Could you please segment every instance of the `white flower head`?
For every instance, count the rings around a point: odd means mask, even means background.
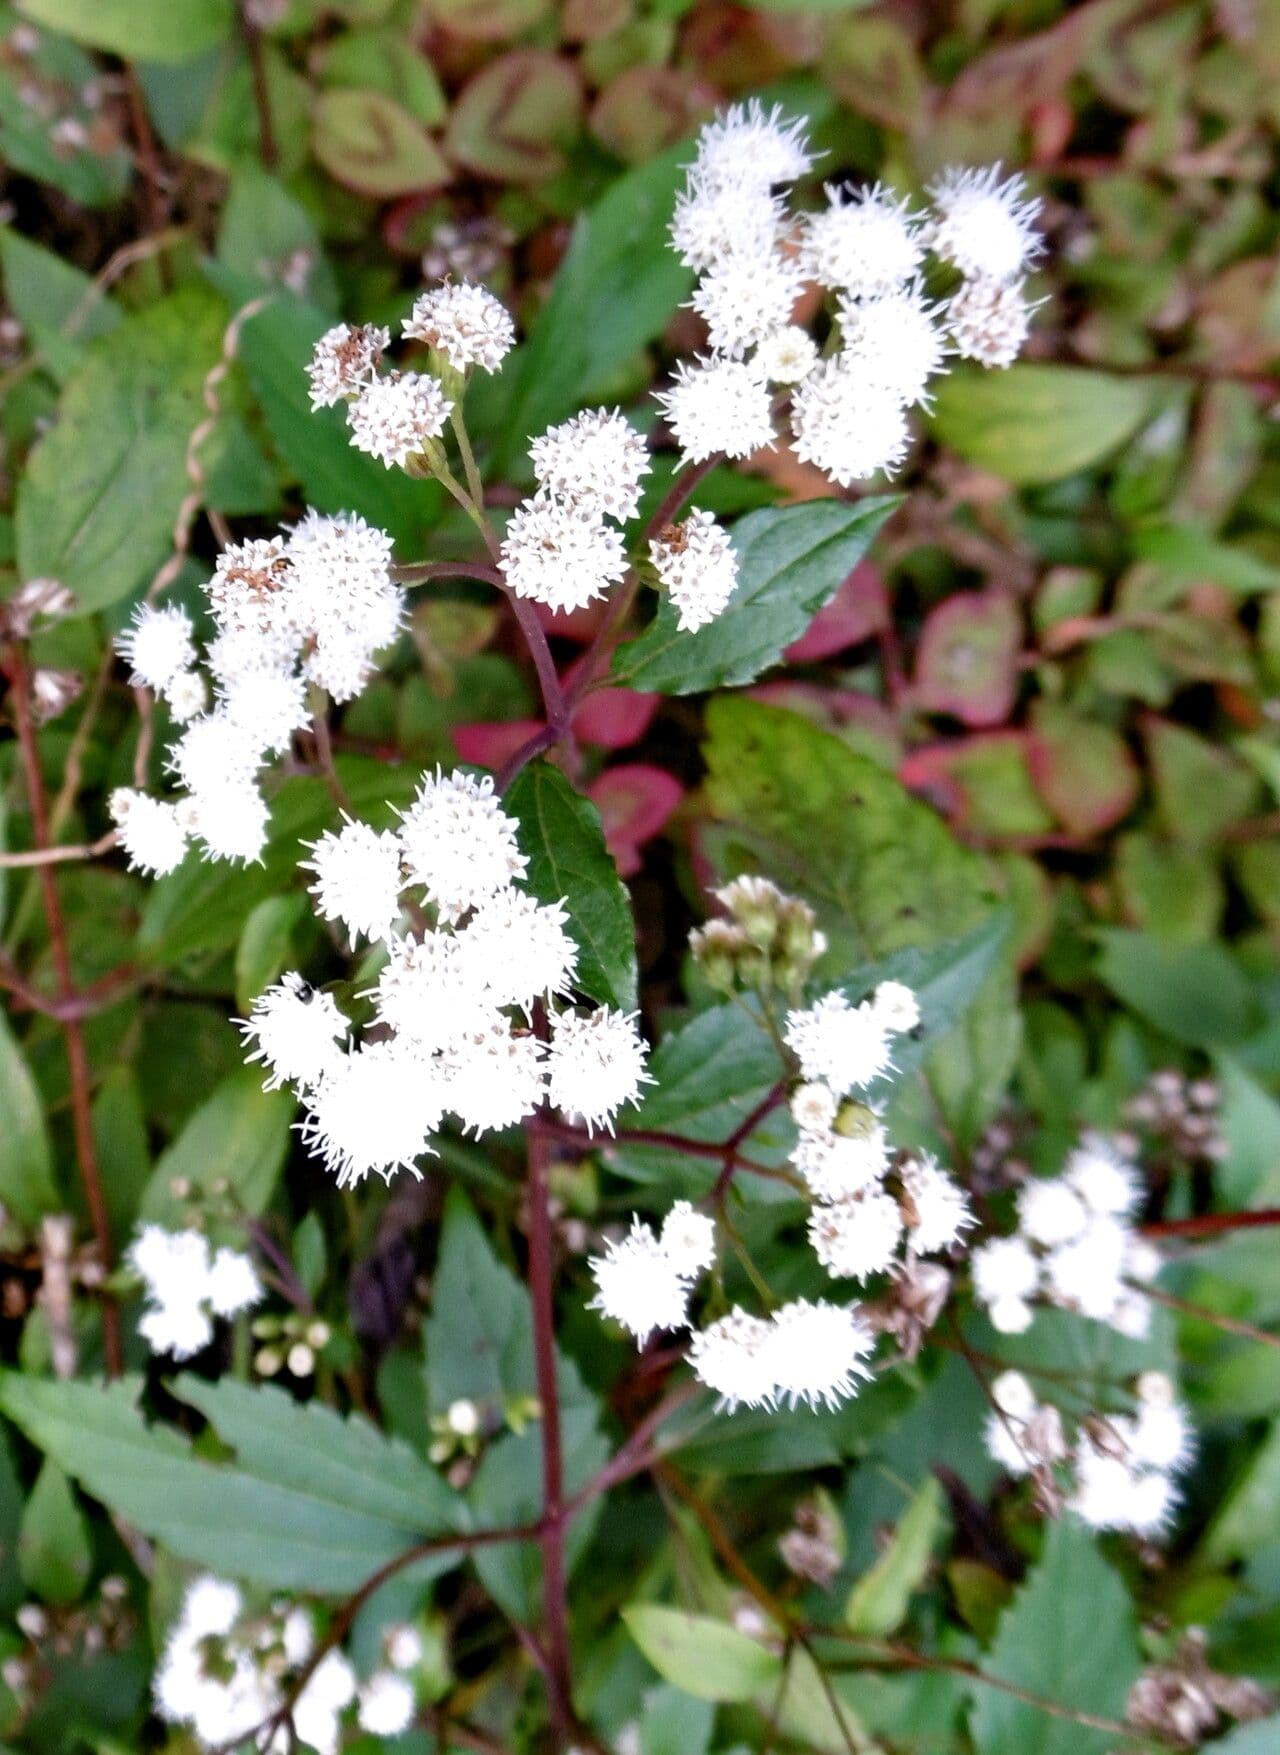
[[[866,1126],[850,1135],[836,1130],[802,1132],[790,1160],[803,1177],[814,1198],[820,1201],[843,1201],[878,1183],[888,1168],[889,1144],[886,1132],[877,1118],[872,1117]]]
[[[773,1406],[778,1388],[772,1373],[771,1341],[773,1332],[769,1323],[737,1308],[694,1336],[689,1353],[690,1364],[699,1380],[721,1398],[721,1403],[731,1411],[741,1404],[751,1408]]]
[[[686,1327],[689,1286],[687,1277],[681,1274],[649,1226],[634,1220],[630,1231],[620,1241],[607,1243],[604,1255],[591,1258],[588,1264],[596,1283],[596,1295],[588,1307],[621,1324],[641,1345],[656,1330],[674,1330]]]
[[[912,1246],[920,1254],[931,1254],[953,1246],[975,1222],[966,1194],[956,1181],[927,1156],[909,1159],[902,1169],[903,1187],[914,1216],[907,1216]]]
[[[309,1111],[300,1128],[304,1142],[336,1177],[339,1187],[353,1186],[373,1172],[388,1180],[398,1168],[416,1174],[415,1159],[431,1151],[430,1136],[438,1127],[445,1106],[440,1079],[429,1063],[394,1040],[365,1045],[332,1062],[308,1092]]]
[[[542,1044],[530,1032],[515,1029],[504,1015],[495,1012],[485,1029],[454,1038],[441,1060],[446,1108],[457,1116],[463,1130],[478,1135],[515,1126],[536,1109],[543,1101],[545,1082],[544,1050]]]
[[[790,1011],[786,1017],[785,1040],[799,1060],[805,1079],[823,1081],[841,1096],[854,1088],[868,1086],[891,1070],[892,1062],[888,1028],[871,1001],[855,1006],[839,990],[832,990],[809,1008]]]
[[[418,296],[403,331],[406,338],[420,340],[440,354],[455,369],[464,373],[475,365],[486,372],[495,372],[515,343],[515,327],[506,307],[485,287],[464,281],[442,285]]]
[[[508,523],[501,547],[501,563],[508,585],[520,597],[539,601],[556,610],[581,609],[621,580],[626,570],[626,551],[621,535],[591,503],[553,496],[541,490],[517,507]]]
[[[680,524],[668,527],[650,542],[650,559],[676,610],[680,631],[692,631],[716,619],[726,608],[737,585],[739,572],[737,553],[727,532],[720,526],[710,511],[694,510]]]
[[[882,472],[891,473],[902,463],[910,436],[904,405],[898,395],[867,372],[865,363],[847,355],[837,355],[821,363],[795,390],[792,407],[792,423],[795,453],[801,461],[812,463],[842,487]]]
[[[799,1084],[793,1091],[790,1100],[790,1111],[798,1129],[804,1134],[828,1134],[833,1126],[838,1112],[839,1101],[834,1091],[823,1083],[816,1081]]]
[[[213,1253],[205,1283],[205,1296],[213,1312],[220,1317],[229,1318],[260,1303],[265,1294],[252,1260],[246,1253],[223,1247]]]
[[[374,378],[383,353],[390,341],[390,333],[386,328],[370,325],[352,327],[344,323],[327,331],[316,344],[307,372],[311,387],[310,396],[312,410],[336,405],[359,394]]]
[[[1068,1157],[1064,1173],[1067,1180],[1091,1212],[1096,1214],[1126,1216],[1134,1211],[1142,1194],[1137,1170],[1110,1139],[1095,1133],[1085,1133],[1079,1145]]]
[[[839,316],[846,357],[857,362],[868,383],[887,389],[897,400],[908,406],[927,401],[930,380],[944,369],[947,346],[943,331],[936,322],[939,307],[927,301],[918,283],[911,283],[870,297],[841,302]]]
[[[1040,211],[1040,201],[1026,198],[1024,181],[1018,174],[1003,180],[999,164],[982,169],[949,169],[929,190],[937,214],[930,229],[930,241],[935,252],[967,277],[1009,282],[1018,279],[1043,248],[1033,224]]]
[[[529,447],[538,484],[548,494],[623,522],[633,517],[639,507],[642,481],[652,468],[644,438],[619,411],[600,408],[586,411],[546,430]]]
[[[731,254],[702,275],[688,303],[706,323],[711,352],[737,358],[787,324],[805,282],[794,262],[776,252],[761,256]]]
[[[423,777],[416,798],[404,814],[400,836],[408,882],[421,885],[446,922],[459,919],[469,908],[507,888],[527,870],[527,860],[517,846],[515,821],[502,808],[490,776],[474,777],[458,769],[447,775],[440,769]]]
[[[208,688],[204,676],[196,669],[177,672],[164,687],[161,693],[169,709],[172,719],[179,724],[185,724],[206,710],[208,702]]]
[[[752,368],[770,384],[793,385],[802,381],[816,366],[819,356],[818,349],[807,330],[797,325],[787,324],[764,336],[751,359]]]
[[[661,1247],[678,1273],[688,1280],[694,1280],[712,1266],[715,1260],[715,1227],[710,1217],[697,1211],[688,1201],[681,1200],[674,1204],[664,1219],[660,1236]]]
[[[116,788],[109,797],[109,808],[131,868],[161,876],[175,869],[182,861],[187,851],[188,839],[175,806],[130,788]]]
[[[311,847],[312,857],[301,866],[314,872],[315,880],[310,887],[320,912],[329,920],[341,921],[356,943],[362,936],[374,941],[389,939],[399,913],[399,895],[402,885],[400,840],[390,831],[378,832],[365,823],[344,816],[342,829],[324,833]]]
[[[671,387],[655,396],[687,461],[702,462],[720,452],[738,460],[772,444],[775,437],[768,386],[753,364],[726,358],[678,362]]]
[[[1085,1207],[1071,1186],[1062,1178],[1044,1179],[1030,1179],[1019,1191],[1017,1201],[1019,1228],[1024,1236],[1048,1248],[1053,1248],[1074,1238],[1083,1230],[1088,1216]]]
[[[213,614],[223,632],[252,634],[259,641],[274,641],[287,653],[294,630],[292,623],[292,562],[282,537],[254,539],[227,546],[217,558],[214,575],[205,587]],[[241,646],[241,654],[253,649]]]
[[[578,947],[567,929],[569,917],[561,903],[545,904],[523,891],[510,887],[482,900],[463,933],[463,965],[497,1006],[515,1006],[528,1014],[536,1000],[569,992],[577,970]]]
[[[1005,369],[1017,359],[1029,334],[1031,317],[1036,307],[1028,301],[1022,282],[980,278],[965,281],[951,299],[946,309],[946,321],[957,353],[988,368]]]
[[[696,159],[689,176],[708,188],[733,187],[767,190],[773,185],[793,182],[807,173],[813,163],[801,118],[786,120],[779,105],[766,111],[757,98],[724,111],[701,130]]]
[[[377,982],[375,1002],[379,1019],[397,1033],[428,1051],[443,1049],[459,1037],[484,1031],[491,1023],[496,1003],[467,957],[463,938],[444,931],[427,932],[418,938],[396,942]]]
[[[225,722],[243,736],[247,746],[276,756],[289,750],[294,733],[308,723],[310,716],[303,679],[286,670],[264,668],[243,672],[220,687],[220,710],[225,716]]]
[[[646,1071],[646,1049],[634,1016],[602,1006],[589,1013],[561,1012],[554,1017],[548,1059],[548,1094],[550,1102],[564,1113],[581,1117],[591,1133],[598,1127],[611,1131],[619,1109],[638,1100],[643,1084],[651,1082]]]
[[[209,782],[178,802],[179,819],[185,829],[198,838],[211,858],[248,863],[259,861],[267,842],[269,815],[265,800],[251,781],[235,777],[220,783]]]
[[[1051,1251],[1045,1260],[1046,1287],[1052,1300],[1099,1321],[1109,1321],[1124,1292],[1124,1267],[1128,1230],[1119,1220],[1100,1214],[1092,1218],[1076,1237]]]
[[[138,1331],[153,1353],[169,1355],[180,1361],[191,1358],[212,1341],[214,1331],[212,1321],[200,1298],[195,1296],[149,1307],[139,1320]]]
[[[360,1728],[374,1737],[398,1737],[412,1725],[416,1711],[416,1701],[413,1688],[405,1678],[388,1669],[373,1674],[359,1690],[357,1715]]]
[[[403,467],[442,432],[454,405],[437,379],[430,375],[403,371],[375,379],[364,388],[350,406],[349,417],[352,443],[361,451],[383,462],[385,468]]]
[[[1177,1473],[1187,1466],[1195,1452],[1195,1440],[1185,1410],[1172,1396],[1172,1386],[1168,1378],[1159,1373],[1147,1373],[1139,1382],[1139,1405],[1129,1433],[1129,1453],[1136,1461],[1144,1466]],[[1142,1399],[1143,1382],[1160,1377],[1168,1388],[1169,1400]]]
[[[184,787],[195,793],[216,791],[231,784],[250,782],[261,764],[263,751],[256,735],[243,725],[233,722],[225,710],[219,709],[191,721],[168,751],[167,765]]]
[[[805,274],[822,285],[856,296],[871,296],[892,290],[917,274],[924,252],[917,222],[911,217],[905,201],[898,201],[878,186],[853,192],[829,185],[826,190],[828,207],[807,216],[799,256]]]
[[[875,1335],[853,1307],[837,1306],[821,1300],[813,1302],[801,1299],[783,1306],[773,1314],[766,1352],[778,1399],[786,1399],[793,1408],[803,1402],[810,1407],[835,1407],[856,1394],[859,1381],[872,1375],[864,1360],[874,1349]]]
[[[812,1209],[807,1232],[820,1262],[831,1276],[862,1281],[875,1274],[886,1272],[894,1260],[904,1227],[898,1203],[889,1195],[878,1190],[870,1190],[846,1200]]]
[[[188,671],[195,662],[192,622],[184,611],[172,605],[157,608],[145,602],[137,607],[130,625],[116,637],[116,646],[124,660],[130,665],[133,682],[162,693],[181,674]]]
[[[991,1239],[973,1251],[970,1264],[975,1295],[986,1307],[993,1324],[1000,1332],[1021,1333],[1030,1325],[1032,1313],[1029,1301],[1039,1288],[1040,1267],[1032,1251],[1022,1239],[1016,1236]]]
[[[197,1639],[224,1638],[230,1635],[244,1608],[243,1598],[239,1589],[234,1584],[204,1573],[191,1581],[183,1601],[180,1623],[186,1632]]]
[[[246,1045],[253,1045],[248,1061],[264,1063],[270,1071],[263,1088],[270,1091],[288,1083],[310,1087],[344,1049],[349,1025],[330,994],[313,988],[295,974],[288,974],[255,999],[249,1018],[238,1023]]]
[[[761,259],[773,252],[784,224],[784,203],[767,189],[754,185],[708,182],[695,175],[690,177],[686,189],[678,195],[670,233],[677,256],[690,267],[701,273],[734,256]]]
[[[871,1007],[886,1029],[896,1034],[908,1033],[916,1028],[921,1020],[919,1001],[914,991],[904,983],[893,980],[886,980],[879,983],[871,995]]]

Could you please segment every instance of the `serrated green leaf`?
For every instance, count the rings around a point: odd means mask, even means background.
[[[24,1225],[33,1228],[44,1214],[59,1210],[62,1203],[54,1181],[50,1148],[41,1100],[21,1050],[4,1016],[0,1013],[0,1141],[0,1203]]]
[[[1099,1556],[1092,1535],[1069,1515],[1050,1524],[1042,1557],[1001,1618],[994,1643],[982,1666],[989,1674],[1024,1692],[1045,1698],[1070,1711],[1123,1720],[1127,1692],[1141,1665],[1132,1603],[1118,1577]],[[1052,1716],[1011,1693],[976,1683],[970,1729],[979,1755],[1082,1755],[1107,1755],[1115,1746],[1115,1734],[1081,1724],[1066,1716]]]
[[[938,381],[931,424],[940,439],[970,461],[1012,483],[1029,484],[1057,481],[1105,458],[1136,430],[1149,411],[1157,386],[1139,379],[1048,364],[1018,363],[1003,371],[958,368]]]
[[[575,985],[593,1000],[629,1011],[637,1007],[637,977],[634,928],[628,895],[605,844],[599,813],[591,802],[576,792],[559,770],[541,760],[526,767],[507,790],[503,805],[519,822],[518,842],[530,863],[522,886],[544,903],[564,902],[569,915],[569,931],[580,951]]]
[[[714,621],[692,632],[681,632],[671,599],[663,594],[654,620],[637,638],[622,645],[615,654],[611,680],[636,689],[679,695],[749,683],[780,659],[785,648],[801,636],[818,610],[830,601],[899,502],[889,497],[853,503],[815,501],[783,508],[762,508],[737,521],[731,533],[739,565],[738,583],[726,610]]]
[[[624,1623],[644,1655],[664,1679],[696,1698],[720,1702],[744,1702],[778,1681],[782,1674],[782,1657],[727,1623],[659,1605],[638,1603],[621,1610]]]
[[[81,1596],[91,1571],[92,1553],[89,1532],[65,1473],[52,1461],[46,1458],[24,1510],[18,1541],[18,1555],[22,1576],[28,1588],[45,1602],[67,1607]]]
[[[234,23],[233,0],[123,0],[19,0],[19,10],[27,17],[78,42],[134,60],[167,63],[193,60],[227,39]]]
[[[882,1556],[854,1585],[846,1606],[845,1621],[853,1632],[880,1639],[895,1631],[907,1617],[911,1596],[921,1585],[929,1566],[933,1550],[945,1522],[944,1498],[937,1479],[930,1475],[911,1500]]]
[[[218,357],[227,313],[209,290],[190,286],[125,319],[112,333],[95,342],[67,381],[54,424],[33,451],[16,500],[16,536],[19,568],[24,577],[56,577],[72,591],[81,610],[98,609],[119,600],[151,576],[170,551],[175,515],[190,486],[184,458],[190,434],[205,413],[201,397],[203,379]]]
[[[260,1068],[246,1066],[231,1074],[191,1116],[182,1131],[157,1161],[142,1199],[140,1217],[151,1222],[180,1226],[190,1195],[181,1200],[172,1193],[175,1182],[194,1190],[212,1192],[218,1183],[229,1186],[245,1212],[258,1215],[269,1204],[287,1152],[296,1105],[291,1091],[264,1092]]]
[[[7,304],[26,328],[51,373],[61,381],[79,361],[87,343],[113,330],[121,320],[120,307],[94,286],[92,276],[6,226],[0,228],[0,258]]]

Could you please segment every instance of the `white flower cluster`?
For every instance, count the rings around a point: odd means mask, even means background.
[[[207,675],[197,667],[192,622],[181,609],[142,604],[118,643],[136,682],[158,693],[183,729],[168,750],[168,765],[183,790],[177,801],[164,801],[125,787],[113,792],[110,807],[131,865],[161,875],[179,865],[193,836],[209,858],[252,862],[260,857],[267,837],[268,809],[258,779],[268,761],[287,752],[294,734],[310,722],[309,688],[321,689],[339,703],[360,694],[373,672],[375,654],[395,641],[403,620],[403,595],[391,578],[391,539],[356,515],[325,516],[312,511],[282,536],[232,545],[220,556],[206,590],[216,631],[204,654]]]
[[[249,1256],[226,1247],[212,1251],[205,1235],[192,1229],[173,1233],[156,1224],[143,1225],[128,1252],[128,1262],[144,1283],[147,1307],[138,1330],[154,1353],[166,1353],[182,1361],[201,1351],[214,1337],[214,1317],[229,1318],[258,1304],[265,1294]]]
[[[988,1451],[1013,1477],[1061,1469],[1067,1477],[1066,1506],[1093,1528],[1129,1532],[1149,1539],[1167,1526],[1178,1499],[1176,1479],[1194,1455],[1194,1440],[1184,1408],[1178,1403],[1172,1382],[1165,1374],[1151,1370],[1138,1377],[1133,1412],[1091,1415],[1080,1421],[1074,1440],[1069,1444],[1059,1409],[1050,1403],[1040,1403],[1026,1377],[1013,1370],[1002,1373],[990,1387],[994,1406],[985,1426]]]
[[[774,393],[790,388],[792,436],[796,454],[842,486],[900,465],[909,441],[908,410],[928,401],[928,386],[952,350],[992,367],[1010,364],[1026,337],[1030,314],[1021,277],[1041,247],[1033,226],[1039,203],[1025,199],[1020,178],[1001,181],[999,169],[948,172],[931,190],[932,212],[919,214],[878,186],[856,192],[830,186],[822,211],[795,216],[778,190],[808,173],[813,161],[800,124],[753,102],[730,109],[705,128],[674,217],[671,236],[678,255],[700,275],[691,303],[707,324],[709,354],[677,367],[673,384],[658,398],[685,456],[697,462],[721,452],[739,459],[774,442]],[[809,282],[834,294],[837,346],[823,359],[809,334],[792,321],[798,297]],[[928,249],[965,278],[952,300],[929,301],[920,276]]]
[[[344,1186],[403,1168],[412,1171],[447,1113],[475,1134],[515,1126],[545,1100],[594,1127],[607,1127],[645,1081],[645,1051],[634,1018],[606,1007],[584,1014],[567,1005],[551,1006],[546,1044],[524,1025],[536,1002],[566,998],[573,990],[578,954],[563,906],[543,904],[516,885],[528,865],[516,842],[516,822],[502,810],[490,780],[458,772],[425,776],[396,833],[349,820],[314,844],[309,864],[318,910],[350,933],[385,945],[386,958],[372,994],[377,1034],[352,1047],[348,1023],[329,994],[316,992],[294,973],[259,997],[241,1030],[272,1085],[293,1084],[308,1105],[302,1136]],[[419,898],[435,915],[413,934],[401,933],[402,915],[420,909]]]
[[[412,1673],[421,1664],[425,1650],[420,1636],[412,1626],[393,1627],[384,1638],[384,1664],[362,1682],[340,1646],[326,1651],[285,1713],[292,1687],[316,1651],[316,1630],[309,1610],[282,1599],[255,1613],[236,1584],[203,1574],[188,1586],[179,1617],[170,1630],[153,1685],[156,1710],[166,1723],[189,1727],[197,1745],[210,1750],[251,1743],[270,1755],[282,1755],[300,1745],[321,1755],[338,1755],[348,1723],[375,1737],[398,1736],[412,1725],[418,1705]]]
[[[588,1305],[621,1325],[642,1345],[656,1330],[678,1330],[689,1326],[688,1300],[696,1281],[715,1261],[715,1237],[713,1220],[695,1210],[688,1201],[678,1201],[667,1214],[659,1235],[648,1225],[633,1219],[630,1231],[618,1241],[610,1241],[603,1256],[592,1258],[589,1264],[597,1285],[596,1297]]]
[[[974,1250],[971,1261],[974,1292],[995,1328],[1006,1333],[1023,1333],[1032,1323],[1035,1296],[1105,1323],[1132,1339],[1145,1337],[1150,1324],[1151,1301],[1130,1282],[1154,1280],[1161,1264],[1157,1250],[1134,1229],[1131,1220],[1142,1193],[1139,1172],[1110,1139],[1087,1133],[1069,1156],[1061,1177],[1029,1180],[1018,1193],[1018,1230],[1011,1236],[994,1238]]]
[[[799,1136],[791,1159],[815,1200],[808,1233],[819,1260],[831,1276],[863,1280],[894,1268],[904,1241],[912,1258],[951,1249],[973,1222],[967,1199],[959,1185],[927,1155],[905,1158],[894,1174],[896,1193],[888,1186],[894,1154],[878,1112],[849,1093],[875,1084],[892,1072],[892,1038],[920,1022],[916,996],[901,983],[886,981],[856,1007],[838,989],[786,1017],[786,1041],[798,1058],[805,1081],[792,1093],[791,1108]]]
[[[404,468],[440,439],[471,369],[495,371],[516,340],[513,323],[504,306],[485,288],[464,282],[446,283],[419,296],[403,326],[404,338],[425,343],[431,350],[438,373],[380,369],[391,336],[385,327],[337,325],[318,340],[308,369],[313,410],[345,403],[352,444],[388,467]]]

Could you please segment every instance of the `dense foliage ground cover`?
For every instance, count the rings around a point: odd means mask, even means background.
[[[42,1752],[209,1748],[956,1751],[983,1755],[1280,1747],[1280,958],[1277,136],[1280,14],[1270,2],[742,6],[696,0],[25,0],[0,7],[1,288],[0,737],[0,1747]],[[777,172],[796,216],[827,212],[823,183],[891,187],[923,248],[881,287],[826,280],[811,220],[779,220],[731,297],[670,226],[708,118],[756,95],[783,118],[750,144],[812,159]],[[681,404],[690,368],[765,284],[768,265],[800,327],[729,403]],[[1000,162],[1027,179],[1015,267],[976,266],[947,232],[947,169]],[[950,350],[927,395],[886,393],[868,307],[920,272],[911,307]],[[445,283],[488,287],[473,359],[419,297]],[[731,209],[734,249],[771,199],[759,187]],[[597,407],[625,414],[534,448],[537,436]],[[771,447],[735,443],[749,416],[779,430]],[[851,359],[859,399],[819,396]]]

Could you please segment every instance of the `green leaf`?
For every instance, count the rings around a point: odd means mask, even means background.
[[[226,315],[219,301],[207,290],[190,286],[125,319],[113,333],[94,343],[67,382],[53,427],[35,447],[16,499],[16,534],[19,571],[26,577],[55,576],[73,592],[81,610],[98,609],[117,601],[149,578],[169,553],[176,512],[190,487],[184,459],[190,434],[205,413],[200,394],[205,376],[218,357]]]
[[[1194,525],[1164,525],[1136,532],[1133,539],[1134,557],[1152,564],[1184,588],[1199,582],[1208,582],[1243,595],[1274,590],[1280,583],[1280,568],[1238,544],[1222,542],[1205,529]]]
[[[90,275],[6,226],[0,228],[0,257],[7,303],[27,330],[51,373],[61,381],[82,357],[86,343],[113,330],[121,320],[120,307],[96,288]]]
[[[502,471],[523,455],[530,439],[604,389],[618,369],[661,331],[692,285],[692,276],[667,246],[666,232],[691,151],[687,142],[617,179],[591,211],[579,219],[550,296],[532,326],[526,343],[510,356],[503,372],[479,402],[478,412],[493,443],[495,466]]]
[[[241,1207],[250,1215],[261,1213],[270,1201],[288,1149],[296,1102],[288,1091],[263,1092],[261,1069],[247,1066],[230,1075],[196,1111],[157,1162],[141,1202],[140,1217],[151,1222],[180,1226],[190,1196],[180,1201],[172,1192],[174,1182],[184,1182],[191,1190],[212,1192],[219,1183],[229,1186]]]
[[[727,1623],[663,1606],[637,1603],[622,1610],[622,1619],[642,1653],[665,1680],[696,1698],[720,1702],[750,1701],[758,1692],[777,1683],[782,1674],[782,1658]]]
[[[1208,1746],[1214,1755],[1272,1755],[1280,1745],[1280,1715],[1270,1715],[1266,1719],[1238,1725],[1224,1738],[1215,1740]]]
[[[815,614],[828,603],[862,557],[899,501],[886,497],[847,504],[835,501],[816,501],[790,507],[759,509],[737,522],[731,533],[739,564],[739,580],[727,609],[713,622],[692,632],[681,632],[669,596],[662,595],[656,617],[639,637],[622,645],[615,654],[611,680],[633,688],[678,695],[749,683],[781,658],[784,649],[802,635]]]
[[[1240,1042],[1260,1021],[1256,996],[1248,978],[1225,946],[1216,942],[1189,945],[1126,929],[1101,929],[1097,935],[1101,950],[1096,973],[1111,992],[1141,1017],[1176,1040],[1200,1047],[1221,1047]]]
[[[134,1226],[151,1170],[147,1126],[137,1077],[132,1067],[116,1066],[102,1082],[95,1095],[92,1110],[93,1135],[112,1233],[122,1243]]]
[[[823,966],[848,968],[910,945],[927,945],[957,936],[984,919],[992,903],[983,862],[953,840],[943,822],[879,765],[800,716],[739,697],[722,695],[711,702],[707,714],[707,804],[718,830],[707,842],[721,869],[762,869],[785,889],[813,902],[833,949]]]
[[[291,958],[291,935],[306,910],[306,899],[298,894],[268,897],[251,909],[246,918],[235,953],[236,1003],[246,1015],[257,997],[280,976]]]
[[[89,1531],[66,1476],[54,1461],[45,1460],[24,1511],[18,1541],[19,1564],[24,1581],[30,1590],[46,1602],[60,1606],[70,1605],[82,1595],[90,1573],[93,1558]]]
[[[580,951],[576,986],[591,999],[629,1011],[637,1006],[637,974],[634,927],[629,899],[604,840],[597,807],[576,792],[561,772],[547,762],[537,761],[524,769],[507,791],[503,804],[519,821],[518,841],[530,864],[522,886],[544,903],[565,902],[569,915],[569,931]]]
[[[393,98],[377,90],[336,88],[321,93],[314,106],[312,143],[316,158],[339,183],[374,200],[384,200],[437,188],[450,180],[450,166],[420,123]]]
[[[440,1416],[458,1399],[472,1400],[498,1414],[510,1398],[534,1395],[536,1387],[527,1293],[508,1268],[498,1260],[469,1202],[456,1188],[448,1198],[432,1289],[432,1307],[424,1331],[426,1381],[431,1411]]]
[[[1151,404],[1155,389],[1144,380],[1047,364],[1024,363],[999,371],[958,368],[938,381],[932,423],[939,438],[971,462],[1013,483],[1030,484],[1056,481],[1096,463],[1118,448],[1141,424]]]
[[[1013,1687],[1083,1713],[1123,1720],[1126,1695],[1140,1667],[1133,1606],[1119,1579],[1100,1557],[1090,1533],[1070,1516],[1050,1523],[1042,1557],[1003,1615],[984,1670]],[[1066,1717],[1052,1716],[1010,1693],[976,1684],[970,1729],[979,1755],[1108,1755],[1115,1745],[1114,1733],[1093,1729]]]
[[[53,1177],[52,1162],[42,1103],[25,1060],[4,1016],[0,1013],[0,1138],[4,1141],[0,1156],[0,1202],[24,1227],[33,1228],[44,1214],[59,1210],[62,1204]]]
[[[846,1624],[853,1632],[880,1639],[894,1632],[906,1618],[911,1597],[925,1579],[934,1547],[946,1522],[942,1489],[934,1476],[928,1477],[911,1501],[884,1553],[852,1588],[845,1611]]]
[[[134,61],[174,63],[192,60],[221,44],[230,34],[234,17],[233,0],[115,0],[19,0],[19,10],[28,18],[88,46],[113,53]]]
[[[1210,1563],[1223,1563],[1247,1557],[1269,1543],[1280,1541],[1280,1421],[1271,1425],[1266,1436],[1241,1473],[1228,1489],[1201,1545],[1200,1554]]]
[[[136,1406],[143,1381],[128,1377],[110,1385],[40,1380],[6,1372],[0,1376],[0,1406],[33,1443],[54,1459],[92,1496],[181,1559],[273,1588],[335,1594],[354,1592],[380,1567],[421,1539],[465,1529],[465,1508],[431,1478],[405,1444],[380,1437],[357,1417],[346,1422],[317,1404],[300,1410],[280,1389],[182,1381],[184,1397],[202,1396],[216,1427],[244,1439],[245,1452],[237,1465],[198,1461],[176,1432],[146,1424]]]
[[[516,47],[488,62],[468,82],[454,100],[444,142],[452,159],[480,177],[504,182],[537,183],[553,178],[564,166],[564,149],[572,143],[578,132],[582,100],[581,87],[572,62],[547,50]]]

